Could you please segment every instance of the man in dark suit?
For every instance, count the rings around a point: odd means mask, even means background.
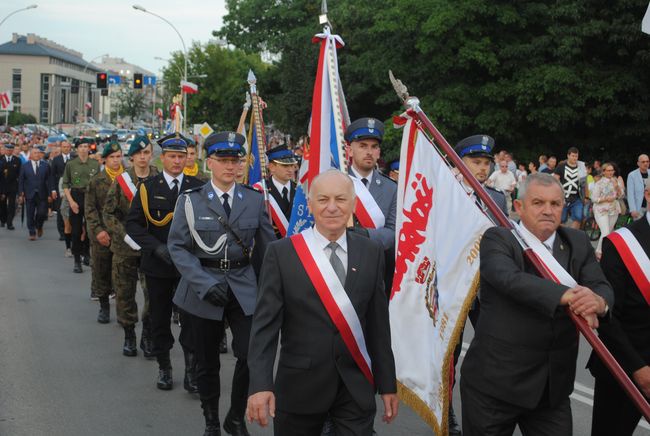
[[[34,145],[31,151],[29,160],[22,165],[19,177],[19,185],[20,201],[25,202],[28,228],[30,240],[35,240],[37,233],[39,238],[43,236],[43,223],[47,219],[48,205],[48,199],[52,195],[53,190],[50,184],[50,169],[48,163],[42,160],[45,150],[44,146]]]
[[[18,192],[18,180],[22,163],[19,158],[13,156],[14,145],[8,143],[4,145],[4,156],[0,156],[0,224],[10,230],[14,230],[13,219],[15,215],[16,203],[16,196]]]
[[[54,208],[57,212],[57,229],[61,240],[65,240],[66,236],[64,233],[64,225],[63,218],[59,210],[61,202],[61,193],[59,190],[59,182],[64,173],[65,167],[68,161],[75,157],[71,153],[71,145],[67,140],[62,141],[60,146],[61,154],[53,158],[50,165],[51,167],[51,177],[52,179],[51,184],[56,192],[56,197],[54,203]],[[70,239],[69,235],[66,244],[66,248],[70,248]]]
[[[645,299],[637,281],[643,277],[633,277],[612,239],[613,235],[603,240],[603,254],[600,265],[614,290],[616,303],[613,309],[611,322],[601,325],[599,329],[599,336],[622,367],[646,397],[650,399],[650,293]],[[640,419],[641,414],[595,354],[592,353],[588,366],[595,378],[594,399],[592,425],[592,436],[607,436],[612,435],[623,436],[632,435]],[[650,255],[650,212],[646,212],[645,216],[626,227],[644,252],[647,259]],[[650,204],[650,179],[645,181],[644,199]],[[636,261],[641,265],[642,252]],[[642,273],[649,274],[647,269]],[[618,238],[617,245],[622,242]]]
[[[291,214],[296,185],[294,180],[297,162],[292,151],[288,150],[287,146],[283,144],[275,147],[267,151],[268,165],[271,175],[266,182],[267,189],[269,194],[276,202],[285,218],[289,221]],[[274,230],[278,239],[283,236],[278,229],[278,225],[274,221]]]
[[[249,352],[250,384],[248,406],[248,419],[267,426],[269,413],[274,419],[275,435],[319,435],[327,416],[332,420],[337,435],[371,435],[376,410],[375,393],[380,393],[385,407],[384,422],[391,422],[397,414],[396,375],[391,347],[387,303],[383,287],[383,246],[355,232],[346,233],[347,223],[354,209],[355,197],[353,184],[347,176],[332,169],[316,177],[312,182],[308,202],[316,226],[290,238],[285,238],[269,245],[262,268],[259,294],[253,319]],[[273,370],[280,332],[282,339],[277,376],[273,381]],[[338,310],[345,314],[342,319],[333,315]],[[356,332],[353,340],[348,334],[349,330]]]
[[[511,435],[518,424],[524,435],[572,435],[572,420],[569,396],[573,389],[578,349],[578,333],[565,309],[566,304],[595,328],[613,305],[613,292],[595,258],[593,249],[585,233],[559,226],[564,202],[563,191],[558,181],[548,174],[536,174],[528,177],[521,188],[514,207],[521,218],[521,231],[532,240],[538,239],[578,284],[572,287],[541,278],[525,260],[523,250],[510,230],[498,227],[488,229],[483,236],[480,249],[481,275],[481,313],[475,335],[461,368],[461,388],[463,432],[466,436],[481,435]]]

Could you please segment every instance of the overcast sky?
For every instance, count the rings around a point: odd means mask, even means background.
[[[0,28],[0,44],[11,40],[12,33],[26,34],[33,33],[51,40],[66,47],[83,53],[84,59],[89,60],[104,54],[123,58],[128,62],[136,64],[156,73],[166,62],[153,59],[156,57],[169,58],[171,52],[182,49],[180,39],[170,26],[158,18],[132,8],[132,4],[138,4],[172,22],[184,39],[188,49],[193,41],[206,42],[212,38],[211,32],[221,27],[223,17],[226,13],[224,0],[0,0],[0,21],[13,11],[37,3],[38,8],[20,12],[10,17]]]

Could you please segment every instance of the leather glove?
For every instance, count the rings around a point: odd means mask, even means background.
[[[222,283],[220,284],[216,284],[209,288],[205,295],[204,299],[215,306],[223,307],[229,302],[228,295],[228,287],[227,283]]]
[[[363,227],[359,226],[356,226],[352,227],[348,227],[347,230],[358,234],[365,237],[369,238],[369,233],[367,229]]]
[[[168,265],[173,266],[173,262],[170,255],[169,251],[166,245],[164,244],[160,244],[153,252],[154,256],[168,264]]]

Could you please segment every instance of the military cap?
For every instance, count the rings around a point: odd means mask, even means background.
[[[384,125],[380,120],[373,118],[361,118],[351,123],[346,130],[345,139],[349,142],[365,139],[377,139],[380,143],[383,139],[384,129]]]
[[[126,156],[131,156],[144,149],[151,144],[150,139],[146,136],[136,136],[131,143],[128,151]]]
[[[119,143],[115,141],[111,141],[104,146],[101,156],[104,158],[108,157],[110,154],[121,151],[121,148]]]
[[[6,149],[13,150],[15,146],[13,145],[15,144],[11,143],[7,142],[8,143],[4,143],[4,146]]]
[[[47,148],[45,145],[39,144],[33,144],[31,148],[39,151],[45,153]]]
[[[163,152],[168,151],[187,153],[187,145],[192,141],[181,134],[177,132],[163,137],[157,140],[157,144],[161,147]]]
[[[490,159],[493,159],[491,152],[495,142],[493,138],[487,135],[474,135],[464,139],[457,143],[454,149],[460,158],[467,156],[470,157],[486,157]]]
[[[395,159],[397,160],[394,160],[389,163],[389,167],[390,171],[394,171],[398,172],[399,171],[400,163],[399,159]]]
[[[245,153],[244,145],[245,141],[245,137],[239,133],[228,131],[223,132],[213,133],[207,137],[204,143],[204,147],[208,156],[215,154],[216,156],[235,157],[242,157]]]
[[[95,139],[93,138],[83,137],[85,138],[78,138],[75,142],[75,147],[80,145],[83,144],[95,144]]]
[[[288,165],[297,164],[297,161],[293,153],[285,144],[281,144],[268,150],[266,153],[269,162],[272,162],[284,165]]]

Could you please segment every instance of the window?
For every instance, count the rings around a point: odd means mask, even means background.
[[[12,69],[12,100],[14,104],[14,109],[17,113],[21,111],[21,99],[22,77],[22,70],[18,69]]]
[[[46,74],[41,74],[41,90],[40,113],[40,123],[49,123],[49,111],[50,75]]]

